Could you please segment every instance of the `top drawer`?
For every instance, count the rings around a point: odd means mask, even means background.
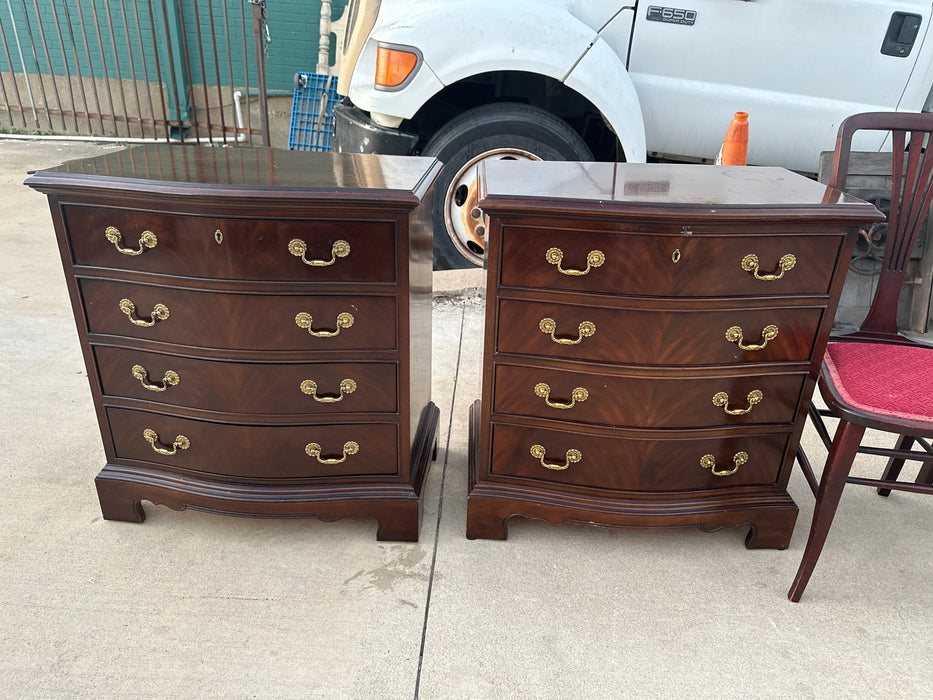
[[[201,278],[311,282],[373,282],[388,283],[396,281],[395,247],[395,225],[390,222],[356,221],[293,221],[246,219],[225,219],[153,213],[101,207],[70,205],[63,207],[64,219],[71,241],[75,264]]]
[[[827,294],[840,247],[844,240],[843,234],[773,235],[762,234],[714,235],[695,235],[635,233],[608,233],[504,226],[502,240],[501,285],[508,286],[645,296],[709,297],[714,296],[767,296],[791,294]]]

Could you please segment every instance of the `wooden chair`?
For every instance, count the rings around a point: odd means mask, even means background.
[[[876,486],[880,495],[887,496],[891,489],[933,494],[933,448],[928,438],[933,437],[933,346],[918,343],[899,334],[897,327],[897,307],[910,255],[933,200],[933,149],[929,148],[933,124],[933,114],[899,113],[864,113],[851,116],[840,124],[829,185],[839,190],[845,189],[853,133],[860,130],[890,131],[892,136],[892,187],[885,248],[876,293],[866,319],[856,332],[831,338],[825,353],[818,385],[828,409],[817,409],[811,404],[809,414],[829,453],[818,485],[803,448],[798,450],[798,461],[817,499],[807,547],[788,596],[791,601],[799,602],[817,562],[833,520],[844,486],[848,483]],[[881,479],[849,476],[856,454],[880,455],[890,457]],[[898,435],[894,449],[873,448],[860,445],[866,427]],[[923,465],[914,482],[897,481],[905,460],[919,460]],[[834,416],[840,420],[831,441],[822,417]]]

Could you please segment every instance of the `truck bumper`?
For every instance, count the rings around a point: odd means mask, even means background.
[[[341,101],[334,107],[336,151],[346,153],[372,153],[392,155],[411,155],[418,140],[418,135],[391,129],[374,124],[365,112],[345,101]]]

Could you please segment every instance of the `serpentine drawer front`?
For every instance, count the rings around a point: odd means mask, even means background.
[[[748,527],[747,547],[787,548],[798,511],[786,488],[858,227],[881,218],[873,206],[781,169],[675,165],[498,161],[480,168],[480,206],[488,218],[486,335],[482,398],[471,409],[467,537],[505,539],[507,519],[516,515],[556,524],[579,522],[624,527]]]
[[[390,222],[309,220],[289,221],[245,219],[220,219],[162,214],[106,207],[64,206],[63,219],[71,232],[75,265],[112,268],[179,276],[237,280],[286,280],[308,282],[392,282],[396,281],[395,230]]]
[[[308,294],[303,296],[207,292],[182,288],[135,284],[83,278],[80,283],[90,333],[134,337],[139,339],[210,348],[256,350],[306,350],[395,349],[397,345],[396,298],[387,296]]]
[[[130,349],[98,346],[94,349],[103,395],[111,397],[125,397],[145,402],[221,412],[271,414],[318,414],[323,416],[346,413],[396,413],[398,409],[397,365],[393,363],[376,363],[324,362],[299,364],[239,363],[181,357]]]
[[[492,444],[494,474],[600,489],[661,492],[719,488],[726,477],[730,486],[775,485],[779,470],[789,438],[787,434],[747,437],[732,437],[660,439],[595,436],[562,431],[494,424]]]
[[[786,294],[828,294],[832,271],[823,261],[837,259],[842,241],[837,235],[800,236],[786,231],[770,237],[757,235],[721,235],[691,231],[688,237],[680,229],[665,234],[623,231],[607,242],[605,232],[568,229],[564,230],[509,227],[503,233],[502,285],[534,288],[669,297],[768,296]],[[554,240],[561,240],[561,247],[555,247]],[[672,265],[675,255],[680,261]]]
[[[139,411],[111,408],[106,411],[111,425],[117,459],[157,463],[173,471],[195,471],[250,480],[261,479],[308,479],[322,477],[352,477],[377,474],[397,474],[397,424],[345,423],[334,425],[288,426],[255,426],[195,421]]]
[[[155,145],[121,151],[34,174],[26,183],[48,195],[108,462],[95,479],[104,519],[143,522],[142,501],[240,515],[376,518],[378,540],[418,540],[421,489],[431,463],[439,412],[431,400],[431,224],[433,184],[441,166],[432,159]]]
[[[779,373],[767,370],[740,374],[712,373],[696,376],[672,376],[665,374],[604,374],[578,370],[572,371],[498,363],[495,369],[495,413],[623,427],[664,428],[722,427],[751,424],[793,424],[807,374],[803,371]]]

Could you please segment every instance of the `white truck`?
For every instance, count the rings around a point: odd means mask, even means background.
[[[653,158],[712,163],[735,111],[749,112],[748,162],[752,165],[777,165],[805,173],[816,173],[821,151],[832,150],[838,125],[845,116],[864,111],[933,111],[933,32],[929,32],[932,0],[670,0],[676,7],[635,0],[351,0],[339,71],[339,93],[344,96],[335,111],[338,151],[433,155],[445,164],[435,192],[434,259],[436,270],[483,264],[485,224],[477,205],[476,164],[487,158],[645,161]],[[869,134],[853,144],[860,151],[884,150],[884,140]]]

